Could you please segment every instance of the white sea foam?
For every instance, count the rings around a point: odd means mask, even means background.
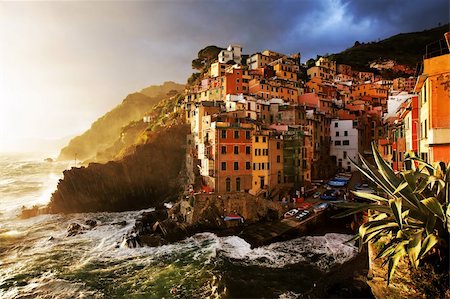
[[[343,234],[330,233],[323,236],[308,236],[295,239],[289,241],[273,243],[269,245],[251,249],[249,244],[244,240],[235,236],[222,238],[219,250],[220,254],[236,262],[251,265],[255,265],[267,267],[280,268],[302,262],[307,262],[315,265],[321,270],[326,271],[336,264],[341,264],[353,258],[357,253],[357,247],[344,243],[352,236]]]

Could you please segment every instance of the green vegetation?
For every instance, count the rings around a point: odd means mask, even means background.
[[[217,58],[220,51],[225,50],[222,48],[218,47],[214,45],[210,45],[202,49],[198,52],[198,57],[192,61],[192,68],[201,71],[208,67]]]
[[[406,163],[409,169],[396,174],[393,170],[383,159],[373,143],[372,150],[376,165],[372,165],[360,155],[361,165],[355,164],[358,169],[379,188],[379,195],[352,192],[358,197],[375,203],[344,203],[341,207],[351,208],[335,217],[342,217],[369,209],[371,213],[367,222],[360,226],[358,234],[354,238],[360,240],[360,245],[370,242],[384,242],[376,258],[385,258],[383,265],[388,264],[388,285],[401,258],[408,257],[410,264],[415,269],[431,266],[437,274],[441,273],[448,278],[449,265],[448,236],[449,238],[450,210],[449,200],[450,190],[450,166],[443,163],[436,163],[432,165],[411,155],[407,156]],[[443,288],[449,287],[442,284]]]
[[[361,43],[356,41],[354,46],[340,53],[331,55],[331,59],[336,60],[338,64],[345,64],[350,65],[356,70],[362,71],[369,70],[369,63],[374,60],[385,59],[395,60],[397,63],[409,66],[411,69],[415,69],[417,63],[421,61],[427,45],[438,40],[443,38],[444,33],[448,31],[449,23],[442,26],[420,32],[404,33],[396,35],[378,42]]]
[[[81,135],[72,139],[67,146],[62,149],[58,159],[61,160],[71,160],[76,159],[80,161],[101,161],[96,159],[103,157],[102,153],[113,147],[119,138],[124,127],[134,121],[141,120],[144,115],[156,104],[167,97],[183,90],[185,86],[172,82],[166,82],[162,85],[148,87],[139,92],[128,95],[122,102],[109,112],[95,121],[89,129]],[[106,155],[106,161],[110,159]]]

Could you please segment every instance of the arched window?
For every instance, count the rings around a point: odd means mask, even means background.
[[[236,191],[238,191],[238,193],[241,189],[241,180],[238,176],[238,178],[236,178]]]
[[[231,182],[230,178],[226,178],[226,192],[230,192],[231,190]]]

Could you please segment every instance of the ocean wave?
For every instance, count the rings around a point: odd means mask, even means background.
[[[287,241],[274,243],[269,245],[251,249],[251,246],[244,240],[236,236],[222,238],[220,246],[218,249],[221,255],[235,262],[248,265],[253,265],[276,268],[280,268],[304,262],[314,265],[323,271],[327,271],[337,264],[342,264],[356,256],[357,252],[356,246],[344,243],[353,236],[343,234],[329,233],[322,236],[307,236]]]

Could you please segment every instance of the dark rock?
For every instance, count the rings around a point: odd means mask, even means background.
[[[141,247],[142,245],[141,240],[139,235],[133,232],[134,233],[130,233],[124,237],[126,241],[125,244],[128,246],[126,247],[132,248]]]
[[[134,230],[140,233],[141,234],[148,234],[154,231],[152,228],[156,222],[160,222],[165,220],[169,217],[168,216],[167,210],[154,210],[156,211],[142,213],[136,221],[134,228]]]
[[[124,221],[121,221],[112,223],[112,225],[124,226],[128,224],[127,223],[124,219]]]
[[[87,221],[86,219],[85,224],[92,228],[96,226],[97,225],[97,221],[95,220],[90,219],[88,220]]]
[[[153,247],[160,246],[167,244],[168,242],[158,234],[152,234],[150,235],[145,235],[141,236],[141,241],[143,245],[149,246]]]
[[[74,168],[64,171],[64,178],[58,182],[57,190],[53,194],[49,206],[52,213],[67,213],[108,211],[113,212],[135,210],[161,205],[163,202],[172,201],[178,198],[178,194],[183,190],[184,181],[180,178],[184,165],[186,154],[185,149],[186,135],[189,129],[187,125],[176,125],[153,133],[148,143],[136,146],[132,152],[121,160],[109,162],[105,164],[93,163],[84,168]]]
[[[71,223],[68,227],[68,234],[67,236],[69,237],[84,233],[84,229],[80,224],[76,223]]]

